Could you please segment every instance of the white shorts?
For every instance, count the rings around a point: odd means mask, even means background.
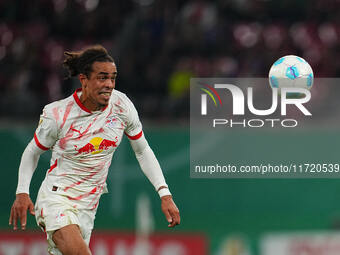
[[[57,248],[52,239],[53,233],[57,230],[68,225],[75,224],[79,226],[83,238],[87,245],[89,245],[92,229],[93,229],[96,210],[84,209],[76,209],[74,201],[71,203],[68,198],[53,191],[53,187],[48,187],[44,181],[40,188],[35,205],[35,215],[37,223],[42,229],[46,233],[48,245],[48,251],[50,254],[63,255]]]

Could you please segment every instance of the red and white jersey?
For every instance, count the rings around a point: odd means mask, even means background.
[[[142,136],[142,126],[135,108],[133,104],[126,95],[116,90],[113,90],[109,104],[104,110],[90,112],[80,101],[81,89],[77,89],[73,95],[65,99],[54,102],[45,106],[37,129],[34,135],[34,139],[39,148],[46,150],[52,149],[51,166],[47,172],[43,185],[64,196],[78,208],[96,209],[101,194],[107,192],[106,185],[106,181],[113,154],[123,138],[124,133],[131,139],[137,139]]]

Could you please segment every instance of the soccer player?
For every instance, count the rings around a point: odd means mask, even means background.
[[[16,198],[11,209],[9,223],[16,230],[19,219],[23,230],[26,226],[27,210],[36,217],[37,223],[46,233],[48,244],[48,253],[53,254],[92,254],[88,246],[100,197],[103,193],[107,193],[106,180],[113,154],[120,143],[125,133],[129,140],[142,170],[153,185],[161,198],[161,208],[171,228],[180,223],[180,216],[164,178],[159,164],[153,152],[145,139],[137,112],[133,104],[126,95],[114,89],[117,69],[112,57],[108,55],[107,50],[98,44],[78,52],[65,52],[64,66],[69,70],[69,76],[78,76],[82,87],[76,90],[73,95],[45,106],[33,138],[24,151],[19,168],[18,186],[16,192]],[[29,196],[29,188],[31,180],[41,154],[48,149],[52,149],[51,165],[41,186],[34,206]]]

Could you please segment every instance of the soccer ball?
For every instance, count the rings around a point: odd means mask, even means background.
[[[289,55],[280,58],[273,64],[269,72],[269,80],[271,88],[279,88],[277,89],[285,88],[289,88],[293,87],[300,88],[311,89],[314,80],[313,73],[311,66],[303,58],[293,55]]]

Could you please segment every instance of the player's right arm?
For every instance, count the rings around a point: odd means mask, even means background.
[[[26,225],[27,213],[27,209],[34,216],[34,206],[29,196],[29,188],[32,177],[38,163],[39,157],[45,151],[38,147],[33,138],[24,151],[22,156],[20,166],[19,165],[18,184],[16,194],[16,198],[12,206],[9,221],[9,225],[13,225],[13,229],[16,230],[17,228],[18,218],[20,221],[22,229],[25,229]]]
[[[53,146],[57,138],[57,126],[55,120],[49,117],[45,110],[44,111],[40,120],[39,125],[35,132],[34,137],[27,146],[23,153],[20,164],[19,168],[18,179],[18,184],[16,192],[16,198],[13,204],[11,209],[9,221],[9,225],[13,225],[13,229],[16,230],[19,219],[21,224],[21,229],[25,229],[27,220],[27,209],[34,216],[34,206],[29,196],[29,188],[32,177],[38,163],[40,155],[45,151],[49,149],[49,147]]]

